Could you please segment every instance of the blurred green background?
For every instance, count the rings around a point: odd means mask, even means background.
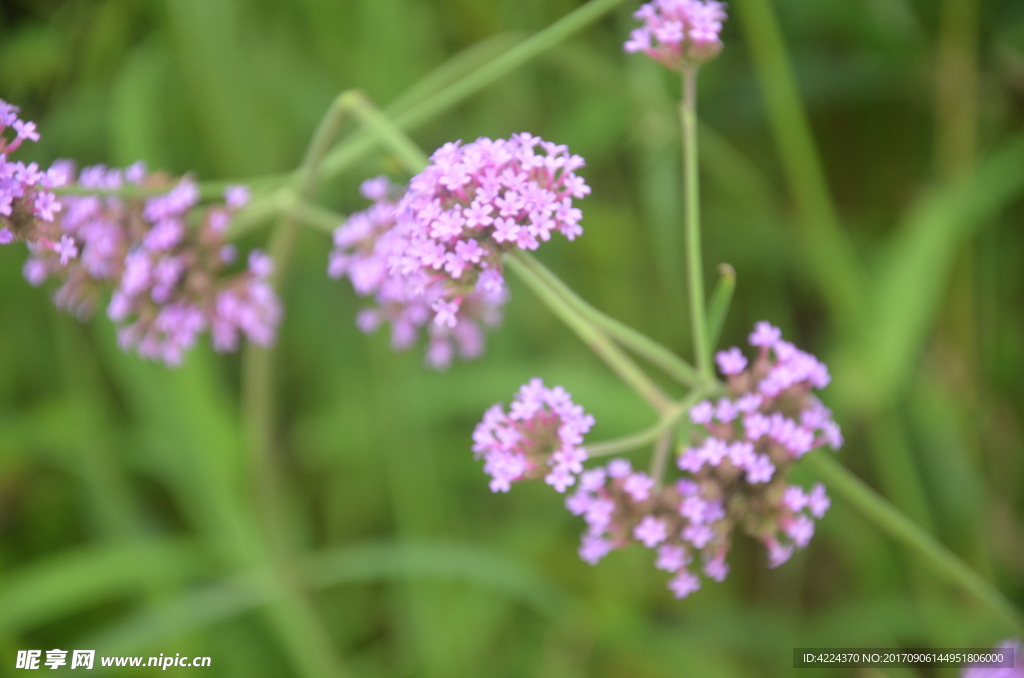
[[[81,324],[53,309],[47,289],[32,289],[21,277],[24,247],[0,247],[0,676],[13,675],[17,649],[92,648],[103,654],[180,654],[212,656],[212,668],[169,670],[220,676],[722,676],[790,676],[793,647],[989,647],[1008,633],[963,594],[938,584],[921,565],[836,497],[811,546],[779,570],[767,570],[762,546],[740,537],[732,550],[730,578],[679,602],[642,548],[616,552],[595,568],[575,556],[581,524],[543,484],[523,484],[494,497],[470,451],[470,432],[483,411],[535,375],[565,386],[597,419],[591,441],[629,433],[653,423],[653,416],[516,280],[503,326],[489,336],[486,356],[437,375],[422,369],[420,350],[393,355],[384,334],[364,338],[353,323],[363,300],[325,275],[328,237],[303,232],[285,292],[287,312],[278,350],[276,465],[285,500],[275,509],[262,492],[239,425],[240,358],[196,349],[175,372],[120,353],[106,317]],[[723,344],[740,344],[755,320],[767,319],[830,365],[835,381],[823,394],[848,438],[839,458],[1020,605],[1024,605],[1024,136],[1024,4],[1014,0],[734,0],[721,57],[701,71],[700,97],[706,265],[733,264],[739,281]],[[18,157],[122,165],[136,161],[207,180],[283,172],[295,167],[320,116],[338,91],[359,87],[385,108],[436,68],[477,42],[468,65],[482,63],[582,4],[566,0],[5,0],[0,3],[0,98],[19,104],[44,137]],[[412,132],[427,151],[449,140],[531,131],[585,156],[592,195],[583,201],[585,235],[574,244],[553,240],[537,256],[595,305],[689,356],[683,289],[676,79],[650,61],[621,53],[637,3],[630,2]],[[324,186],[319,199],[341,213],[362,209],[357,182],[383,172],[404,179],[396,159],[378,152]],[[955,676],[950,671],[801,669],[800,676]],[[277,514],[287,548],[270,548],[262,534]],[[114,674],[157,675],[152,669],[113,669]],[[246,238],[245,246],[263,245],[265,228]]]

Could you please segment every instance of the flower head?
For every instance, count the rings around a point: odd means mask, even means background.
[[[8,162],[5,154],[25,141],[39,138],[33,125],[18,124],[16,108],[0,101],[0,245],[19,240],[25,242],[31,254],[23,269],[27,281],[36,286],[53,276],[63,283],[53,296],[57,305],[82,318],[93,312],[102,295],[112,292],[106,314],[117,323],[121,348],[176,366],[201,333],[210,330],[216,351],[237,351],[241,335],[260,345],[273,344],[281,314],[280,304],[268,281],[273,266],[268,256],[254,251],[246,271],[232,275],[223,271],[234,250],[224,242],[224,231],[234,212],[248,200],[247,187],[228,187],[224,204],[201,207],[198,185],[188,176],[172,184],[165,176],[149,175],[141,162],[122,170],[98,165],[83,168],[77,177],[79,185],[97,194],[55,196],[49,189],[74,181],[76,172],[70,161],[57,161],[44,173],[35,166]],[[163,191],[147,199],[121,197],[113,193],[127,182]],[[19,133],[11,144],[2,135],[5,126],[12,126]]]
[[[701,64],[715,57],[723,49],[719,34],[726,19],[725,4],[716,0],[653,0],[641,6],[633,15],[645,25],[632,31],[630,38],[623,46],[626,52],[644,52],[654,59],[675,70],[681,70],[689,66]]]
[[[500,254],[515,249],[534,250],[556,231],[572,240],[583,232],[579,224],[582,214],[572,201],[589,194],[590,189],[576,171],[585,164],[581,157],[569,154],[568,149],[524,133],[506,140],[482,138],[467,144],[459,142],[446,144],[432,155],[430,164],[410,181],[409,188],[393,210],[394,225],[385,258],[389,275],[400,276],[414,293],[431,289],[444,304],[431,304],[432,315],[441,315],[443,323],[451,322],[451,303],[460,306],[465,297],[487,289],[493,292],[504,287]]]
[[[588,459],[582,444],[583,438],[595,421],[559,386],[547,389],[541,380],[536,378],[521,387],[506,414],[499,403],[488,409],[473,435],[473,449],[475,456],[484,458],[484,472],[492,476],[490,487],[493,492],[508,492],[511,482],[541,476],[560,493],[576,482],[576,477],[583,472],[582,463]]]
[[[496,325],[501,319],[500,310],[508,297],[499,271],[487,269],[478,276],[475,287],[459,299],[447,296],[443,281],[439,279],[425,283],[416,275],[405,275],[401,270],[393,271],[388,264],[406,244],[397,234],[395,227],[402,188],[390,184],[385,176],[363,182],[362,193],[376,203],[368,209],[354,214],[334,232],[334,248],[330,255],[328,274],[332,277],[348,277],[356,293],[362,296],[372,296],[378,306],[363,311],[357,319],[359,327],[367,332],[375,331],[383,322],[390,322],[392,330],[392,346],[402,350],[413,344],[422,328],[428,335],[427,363],[432,367],[443,368],[448,366],[456,352],[464,359],[475,358],[483,352],[483,327]],[[461,243],[463,257],[474,258],[477,253],[471,250],[473,243]]]
[[[822,484],[816,484],[809,492],[788,482],[789,471],[797,459],[811,449],[841,444],[841,435],[828,410],[809,392],[824,382],[820,377],[824,367],[813,358],[782,341],[780,331],[764,322],[758,326],[750,340],[761,353],[750,363],[736,347],[718,354],[719,367],[728,378],[728,395],[715,402],[704,400],[689,409],[694,443],[682,449],[676,465],[686,474],[673,484],[660,488],[645,474],[634,471],[628,460],[614,459],[605,467],[583,471],[577,489],[566,498],[566,507],[586,523],[579,554],[592,565],[613,550],[635,543],[657,550],[655,566],[672,574],[668,588],[679,598],[700,589],[701,575],[722,582],[730,572],[726,560],[736,528],[765,543],[770,568],[778,566],[809,544],[815,531],[815,520],[822,518],[831,504]],[[792,369],[792,377],[784,388],[766,390],[760,386],[781,369]]]

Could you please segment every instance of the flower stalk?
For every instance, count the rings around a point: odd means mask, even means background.
[[[705,384],[710,383],[714,379],[707,326],[701,247],[696,102],[697,65],[689,64],[682,69],[682,100],[680,109],[683,151],[683,173],[685,208],[685,234],[691,327],[695,357],[694,361],[700,377]]]

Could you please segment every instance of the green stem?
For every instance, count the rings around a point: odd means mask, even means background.
[[[671,428],[663,432],[657,440],[649,469],[649,476],[654,479],[655,483],[654,488],[656,492],[662,489],[665,470],[674,435],[674,430]]]
[[[587,453],[590,458],[610,455],[633,450],[654,442],[667,431],[671,432],[683,414],[687,413],[687,408],[680,404],[672,406],[654,425],[642,431],[623,437],[601,442],[586,446]]]
[[[805,463],[837,494],[841,496],[859,511],[880,530],[919,555],[927,566],[943,579],[960,587],[972,595],[1006,625],[1007,630],[1019,635],[1024,635],[1024,622],[1019,611],[995,588],[947,549],[942,544],[912,521],[835,460],[822,451],[816,451],[805,456]]]
[[[608,336],[662,370],[665,374],[686,386],[695,386],[700,381],[694,369],[668,349],[636,330],[594,308],[581,298],[558,277],[530,254],[521,251],[520,258],[528,266],[582,315],[605,332]]]
[[[390,147],[394,151],[405,167],[412,174],[417,174],[425,168],[428,162],[428,158],[420,148],[408,137],[406,133],[377,108],[361,91],[351,91],[344,95],[349,108],[369,129],[376,137]]]
[[[599,19],[625,0],[591,0],[585,4],[486,63],[411,106],[404,99],[401,103],[404,109],[392,116],[394,125],[399,129],[407,130],[424,123],[461,102]],[[324,178],[336,176],[378,146],[383,139],[367,132],[359,132],[343,143],[324,159],[321,169]],[[210,181],[199,184],[203,199],[217,198],[228,184],[244,183],[255,189],[272,190],[296,180],[296,172],[260,176],[234,181]],[[165,193],[166,189],[151,191],[130,187],[108,192],[72,185],[56,190],[61,194],[157,195]]]
[[[731,302],[736,283],[736,272],[729,264],[724,263],[719,265],[720,280],[713,293],[708,308],[708,343],[713,352],[718,343]]]
[[[664,473],[673,440],[681,430],[688,428],[688,414],[693,405],[707,394],[700,389],[693,389],[683,400],[678,403],[678,414],[676,418],[667,428],[659,439],[655,448],[655,454],[651,461],[650,474],[655,481],[655,487],[659,489],[662,487]]]
[[[554,46],[571,35],[594,22],[621,4],[625,0],[591,0],[566,16],[533,35],[495,59],[466,75],[410,108],[393,116],[393,122],[399,129],[408,130],[426,122],[435,116],[451,108]],[[340,145],[324,162],[324,177],[335,176],[376,147],[378,140],[367,134],[360,134]]]
[[[294,576],[286,514],[286,503],[279,469],[274,456],[274,443],[277,414],[274,399],[274,355],[272,350],[249,344],[243,354],[242,396],[244,424],[248,434],[255,474],[256,491],[275,571],[284,599],[282,606],[271,613],[282,632],[296,661],[308,674],[339,676],[345,673],[332,645],[330,637]],[[344,101],[340,96],[327,112],[314,134],[300,169],[294,175],[294,189],[282,189],[278,195],[292,194],[293,198],[306,199],[316,191],[320,163],[336,136],[346,111]],[[279,292],[283,287],[299,227],[298,219],[285,213],[272,234],[268,250],[276,265],[271,282]]]
[[[549,308],[564,322],[631,387],[659,413],[664,413],[671,406],[671,401],[656,383],[634,363],[632,359],[549,286],[543,278],[536,274],[523,257],[521,252],[516,250],[507,254],[504,260]]]
[[[683,146],[683,171],[685,206],[685,234],[687,255],[691,328],[697,369],[702,380],[708,384],[714,376],[708,339],[706,316],[700,228],[699,180],[697,140],[696,89],[697,66],[684,67],[682,75],[682,86],[683,94],[680,110]]]
[[[290,216],[320,232],[331,234],[345,221],[347,217],[334,211],[309,202],[298,202],[285,208],[285,213]]]

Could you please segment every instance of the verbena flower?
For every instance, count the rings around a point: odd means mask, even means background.
[[[499,403],[488,409],[473,435],[475,457],[484,459],[484,471],[492,477],[490,487],[493,492],[508,492],[513,481],[542,477],[559,492],[574,484],[588,455],[582,446],[583,438],[595,422],[593,417],[585,413],[582,407],[573,403],[571,397],[562,387],[546,388],[541,379],[534,378],[520,388],[507,414]]]
[[[1024,678],[1024,646],[1019,639],[1007,639],[1000,643],[994,650],[1014,650],[1014,666],[998,668],[972,667],[965,667],[962,672],[962,678]]]
[[[61,206],[51,189],[66,183],[67,178],[57,168],[43,173],[35,162],[25,166],[23,162],[10,160],[9,155],[18,149],[25,140],[38,141],[40,137],[34,123],[21,120],[18,116],[19,108],[0,99],[0,244],[8,244],[17,239],[25,239],[33,223],[39,220],[52,223]],[[65,261],[76,256],[70,244],[56,239],[37,239],[38,246],[59,251]],[[12,131],[14,138],[8,138]]]
[[[507,301],[500,255],[515,248],[534,250],[556,230],[571,240],[581,234],[581,212],[572,202],[591,191],[575,171],[585,164],[581,157],[568,154],[568,148],[520,133],[507,140],[482,138],[468,144],[450,143],[437,150],[425,170],[411,179],[408,189],[401,195],[383,177],[364,183],[362,192],[376,204],[370,209],[353,215],[335,233],[335,247],[328,269],[332,277],[349,276],[358,294],[375,296],[379,308],[361,313],[358,324],[369,331],[390,320],[394,346],[401,348],[412,344],[420,327],[428,327],[430,339],[426,362],[437,367],[448,366],[456,350],[465,358],[476,357],[483,349],[482,325],[494,325],[499,319],[497,309]]]
[[[736,347],[715,356],[727,382],[727,396],[697,403],[690,411],[694,444],[682,450],[676,464],[685,475],[662,489],[644,472],[634,471],[628,461],[616,458],[603,467],[583,471],[586,454],[579,437],[573,437],[567,454],[552,453],[562,442],[552,434],[561,418],[556,409],[546,410],[538,403],[569,402],[566,393],[547,392],[537,379],[522,389],[508,416],[499,405],[488,411],[474,434],[474,450],[485,458],[485,469],[492,477],[491,490],[507,492],[512,481],[542,476],[560,492],[573,485],[578,487],[564,502],[571,513],[583,517],[588,527],[582,536],[579,556],[594,565],[610,552],[636,542],[656,552],[656,567],[673,575],[668,586],[680,599],[701,588],[701,575],[722,582],[729,572],[726,560],[736,528],[763,542],[767,549],[770,568],[787,561],[795,549],[806,548],[830,502],[823,485],[817,484],[809,491],[788,482],[789,470],[802,455],[821,446],[841,447],[842,436],[829,411],[810,392],[828,384],[828,371],[817,359],[782,340],[780,331],[767,323],[758,323],[749,340],[759,351],[751,362]],[[587,431],[593,420],[588,418],[574,430]]]
[[[678,70],[703,63],[717,56],[723,47],[720,37],[722,22],[726,21],[725,3],[714,0],[652,0],[634,13],[635,17],[644,23],[642,27],[632,30],[630,39],[623,45],[626,52],[643,52],[672,69]]]
[[[230,275],[225,268],[234,259],[234,247],[224,242],[224,232],[234,212],[250,199],[247,187],[231,185],[225,192],[225,204],[200,206],[198,185],[188,176],[173,184],[167,176],[149,175],[141,162],[120,171],[99,165],[83,168],[77,177],[80,187],[97,190],[95,195],[67,195],[57,198],[48,189],[73,182],[75,173],[72,162],[58,161],[43,175],[36,167],[7,162],[6,153],[17,148],[23,139],[39,139],[33,125],[17,120],[17,109],[0,101],[0,133],[8,126],[19,132],[11,144],[0,138],[0,245],[18,240],[25,242],[31,254],[22,269],[27,280],[36,287],[53,276],[62,282],[54,297],[56,304],[81,318],[90,315],[105,293],[112,292],[107,313],[118,325],[119,344],[146,357],[177,366],[202,332],[209,331],[216,351],[237,351],[241,336],[266,347],[274,342],[282,311],[276,295],[268,282],[274,266],[269,257],[258,251],[251,252],[247,271]],[[167,192],[150,198],[128,198],[109,193],[122,188],[126,183]]]
[[[480,276],[474,289],[463,296],[462,303],[453,308],[446,298],[443,281],[438,280],[424,287],[412,284],[408,277],[393,272],[387,262],[406,245],[398,236],[395,227],[398,205],[403,189],[390,183],[385,176],[363,182],[362,195],[376,202],[371,208],[354,214],[334,232],[334,248],[330,256],[328,272],[331,277],[348,277],[358,295],[374,297],[376,307],[361,311],[356,322],[363,331],[371,332],[387,321],[392,325],[392,346],[398,350],[406,349],[415,342],[421,329],[426,328],[429,339],[426,357],[427,364],[438,369],[449,366],[456,352],[464,359],[476,358],[484,351],[483,326],[495,326],[501,319],[500,309],[507,302],[507,293],[494,270]],[[430,321],[439,312],[447,315],[441,323]]]

